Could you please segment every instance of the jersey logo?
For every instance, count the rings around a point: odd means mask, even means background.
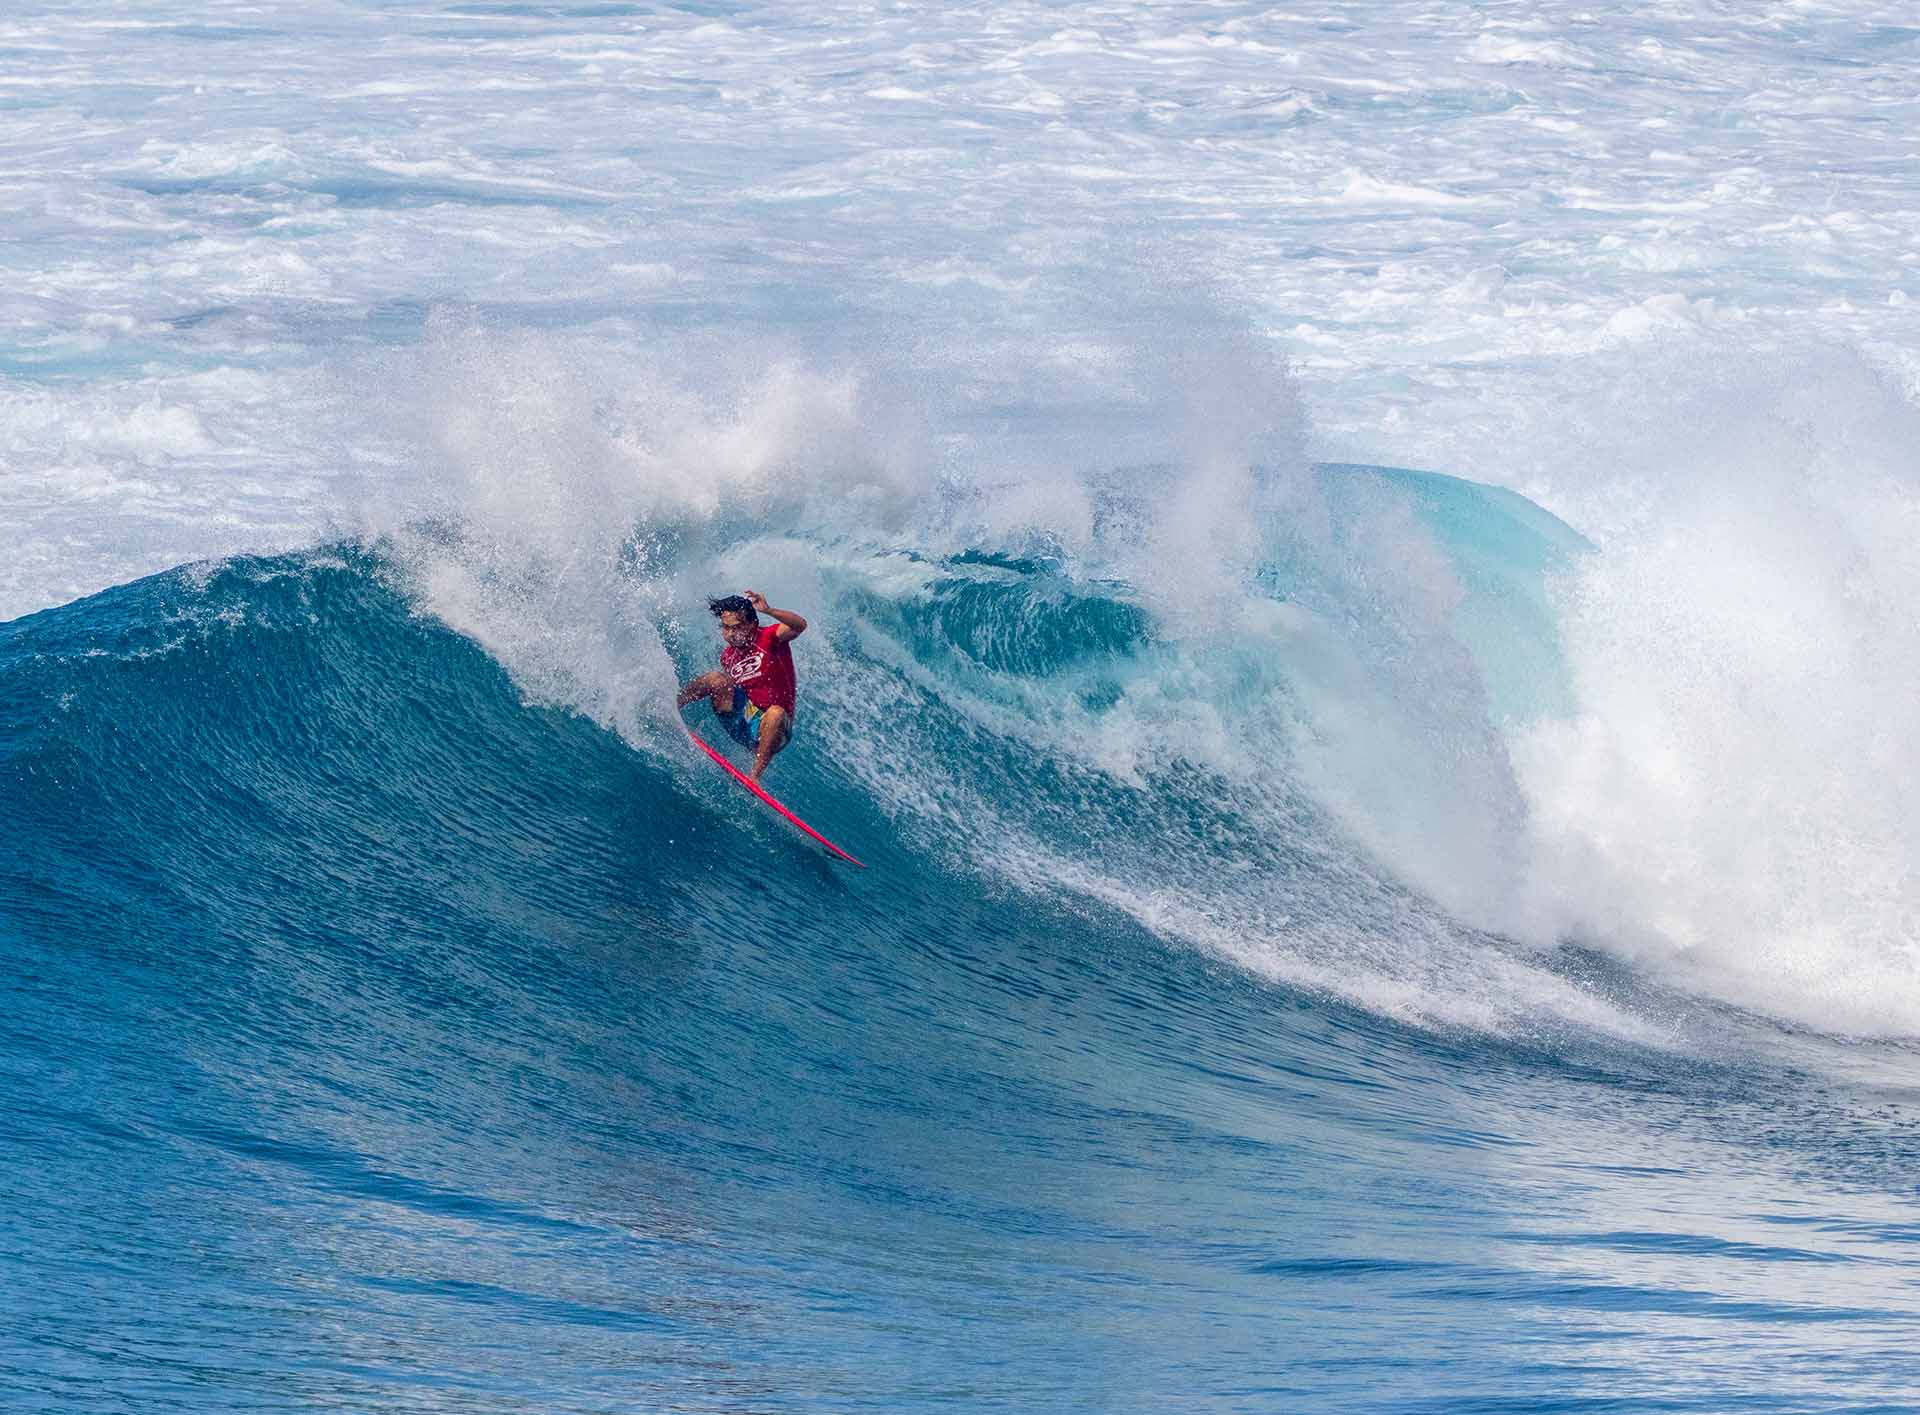
[[[742,656],[728,665],[730,675],[736,684],[744,684],[761,676],[765,655],[759,651]]]

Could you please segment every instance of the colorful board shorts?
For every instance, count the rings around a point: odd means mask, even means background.
[[[722,727],[737,743],[757,751],[764,710],[750,701],[745,689],[736,686],[733,691],[733,707],[731,712],[719,716]],[[788,712],[788,730],[791,734],[793,714]]]

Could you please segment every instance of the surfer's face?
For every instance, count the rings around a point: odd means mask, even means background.
[[[719,618],[719,627],[723,641],[732,646],[745,646],[751,643],[755,626],[747,621],[738,612],[729,610],[722,612]]]

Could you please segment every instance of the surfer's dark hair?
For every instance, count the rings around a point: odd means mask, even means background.
[[[725,612],[731,611],[739,614],[749,623],[758,623],[757,612],[751,602],[741,595],[730,595],[725,597],[709,598],[708,609],[716,618]]]

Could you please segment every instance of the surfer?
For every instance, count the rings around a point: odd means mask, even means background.
[[[771,607],[760,593],[748,589],[741,594],[709,599],[708,608],[718,621],[723,644],[720,669],[697,677],[680,689],[675,705],[682,709],[698,698],[707,698],[727,735],[756,754],[750,775],[757,783],[773,757],[791,740],[796,693],[796,677],[789,643],[807,629],[807,621],[796,613]],[[763,613],[776,622],[762,626],[759,616]]]

